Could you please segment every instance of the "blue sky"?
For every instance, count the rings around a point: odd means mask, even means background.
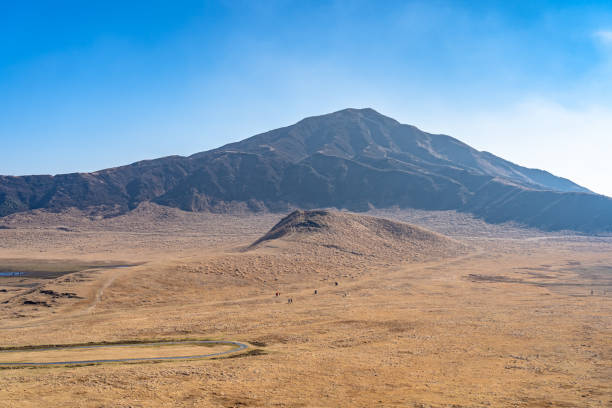
[[[434,133],[446,133],[519,164],[543,168],[573,180],[603,194],[612,195],[612,39],[612,2],[526,1],[522,2],[486,1],[204,1],[91,2],[60,1],[0,2],[0,174],[49,174],[94,170],[172,154],[188,155],[295,122],[304,117],[351,107],[371,107],[382,113]]]

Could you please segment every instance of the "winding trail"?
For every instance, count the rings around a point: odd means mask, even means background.
[[[161,357],[109,359],[71,361],[47,362],[0,362],[0,366],[37,366],[60,365],[90,364],[101,363],[147,361],[181,360],[184,359],[198,359],[219,356],[237,352],[247,349],[248,345],[238,342],[228,341],[201,340],[203,341],[180,341],[122,344],[79,346],[55,347],[30,350],[6,350],[0,351],[0,353],[20,352],[29,351],[52,351],[72,349],[84,349],[107,348],[124,347],[147,346],[185,344],[218,344],[233,345],[237,348],[220,352],[201,355]]]
[[[94,299],[90,305],[86,310],[87,313],[91,313],[100,301],[104,292],[104,290],[111,286],[114,281],[118,277],[119,271],[114,271],[110,278],[105,281],[101,287],[97,290],[95,294]]]

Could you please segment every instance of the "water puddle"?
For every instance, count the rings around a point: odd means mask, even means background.
[[[0,272],[0,277],[15,277],[22,276],[26,275],[26,272]]]

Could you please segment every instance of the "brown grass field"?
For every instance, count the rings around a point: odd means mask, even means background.
[[[19,271],[25,275],[0,277],[0,347],[148,340],[205,339],[238,341],[252,345],[243,352],[212,359],[22,368],[1,366],[11,358],[0,352],[0,407],[543,407],[612,407],[612,239],[528,230],[510,225],[494,226],[454,212],[374,211],[369,215],[413,223],[449,237],[407,227],[397,230],[362,216],[338,215],[331,218],[332,229],[295,232],[251,246],[282,218],[280,214],[230,215],[188,213],[145,204],[129,214],[113,218],[95,217],[75,210],[59,214],[36,212],[0,218],[0,271]],[[160,347],[121,350],[120,355],[159,353]],[[25,350],[13,358],[37,358],[48,352]],[[45,354],[46,361],[68,357],[65,350]],[[95,358],[118,354],[107,349],[98,354],[88,349],[87,356]],[[164,355],[192,351],[178,348],[164,347]]]

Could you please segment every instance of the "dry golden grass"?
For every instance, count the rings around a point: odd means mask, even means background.
[[[26,223],[27,228],[0,230],[0,258],[14,258],[18,255],[33,258],[146,262],[138,266],[65,275],[43,285],[59,293],[74,292],[81,298],[50,298],[45,294],[11,292],[14,298],[0,309],[0,346],[178,338],[208,338],[251,342],[264,352],[213,360],[0,370],[0,407],[171,407],[301,407],[612,407],[612,242],[603,238],[549,236],[531,231],[509,229],[506,238],[494,227],[481,233],[478,221],[471,230],[466,220],[456,237],[468,245],[432,256],[426,247],[402,257],[400,243],[366,256],[345,251],[363,243],[357,235],[335,243],[340,249],[321,246],[303,239],[271,241],[255,249],[243,250],[276,223],[280,217],[270,215],[234,217],[175,213],[166,233],[149,220],[160,218],[153,208],[150,215],[136,214],[121,221],[127,225],[138,223],[141,235],[115,228],[110,220],[88,220],[58,243],[52,239],[56,226],[50,222],[37,229]],[[29,296],[47,300],[51,307],[24,305],[18,301]],[[26,237],[32,248],[24,248],[14,236]],[[387,213],[398,218],[406,214]]]

